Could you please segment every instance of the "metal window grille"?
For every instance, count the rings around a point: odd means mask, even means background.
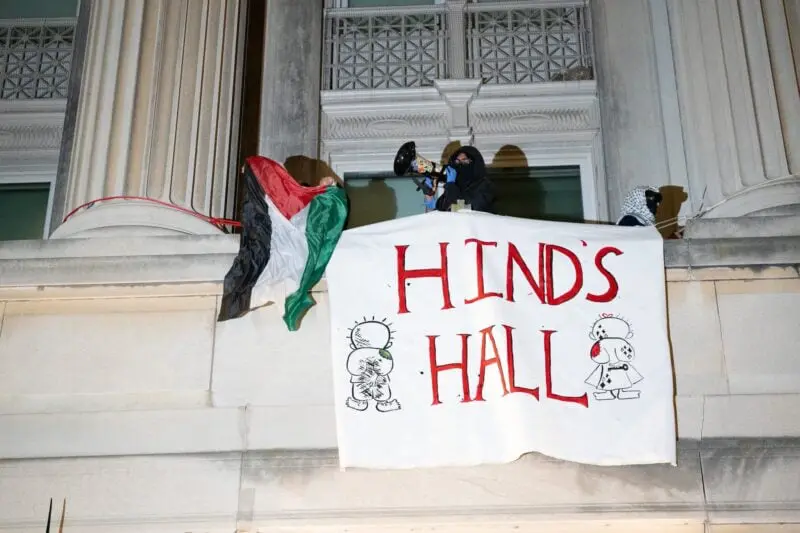
[[[420,87],[432,85],[433,79],[446,78],[446,42],[447,36],[445,15],[443,9],[436,7],[421,8],[381,9],[370,10],[358,9],[331,9],[326,12],[325,23],[325,54],[324,87],[330,90],[341,90]]]
[[[463,53],[450,49],[455,57],[465,57],[467,78],[482,78],[486,84],[509,84],[588,79],[594,79],[589,12],[585,0],[512,0],[499,2],[473,2],[466,4],[465,11],[448,11],[446,5],[399,8],[339,8],[326,10],[325,27],[324,89],[341,90],[418,87],[431,85],[434,79],[448,78],[448,17],[464,17],[465,38],[453,41],[464,44]],[[449,27],[462,27],[460,23]]]
[[[590,25],[588,9],[584,4],[561,7],[515,7],[510,2],[501,6],[474,4],[469,6],[467,18],[467,70],[469,78],[482,78],[485,83],[502,84],[534,83],[570,79],[593,79]]]
[[[0,99],[39,99],[66,98],[71,65],[76,21],[72,19],[40,20],[0,20]]]

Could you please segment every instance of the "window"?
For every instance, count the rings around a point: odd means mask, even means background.
[[[416,186],[410,178],[396,176],[391,172],[385,172],[359,173],[345,173],[344,180],[350,206],[350,211],[346,228],[353,228],[403,217],[424,213],[422,192],[416,190]]]
[[[584,218],[581,184],[580,168],[576,166],[566,166],[562,167],[490,168],[488,174],[495,186],[496,193],[495,210],[499,214],[521,218],[570,222],[583,222]]]
[[[334,5],[337,7],[364,8],[389,7],[407,6],[424,5],[428,5],[445,3],[445,0],[334,0]]]
[[[51,185],[50,181],[38,182],[27,182],[21,181],[17,183],[0,183],[0,241],[17,240],[38,240],[46,237],[49,223],[49,219],[51,196]]]
[[[63,123],[75,35],[76,16],[79,0],[3,0],[0,4],[0,136],[4,141],[0,156],[0,242],[14,240],[39,240],[48,237],[52,204],[53,185],[57,171],[59,148],[52,138],[54,132],[59,131]],[[31,132],[22,136],[18,132]]]
[[[594,79],[594,75],[588,5],[582,2],[523,2],[473,1],[464,5],[464,11],[451,11],[438,0],[328,0],[323,33],[323,90],[389,89],[432,86],[436,79],[460,78],[481,79],[488,85],[526,84],[559,81],[582,81]],[[450,35],[463,25],[463,35]]]
[[[493,181],[496,193],[495,210],[498,214],[522,218],[574,222],[584,221],[580,168],[576,166],[557,167],[503,168],[489,168],[488,176]],[[423,213],[422,194],[410,178],[395,176],[392,172],[353,173],[344,174],[345,185],[350,203],[350,212],[347,229]]]
[[[73,17],[77,14],[78,0],[3,0],[0,4],[0,19],[43,18],[50,18]]]

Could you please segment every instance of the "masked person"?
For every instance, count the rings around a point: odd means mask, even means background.
[[[624,200],[620,217],[616,224],[620,226],[651,226],[655,224],[655,220],[658,207],[663,199],[662,195],[656,187],[644,186],[639,186],[630,191]]]
[[[445,171],[446,181],[443,194],[437,199],[426,195],[425,202],[426,207],[435,209],[439,211],[450,211],[452,206],[462,199],[473,211],[492,212],[492,204],[494,200],[493,186],[486,176],[486,165],[480,152],[475,147],[467,146],[458,149],[451,157]]]

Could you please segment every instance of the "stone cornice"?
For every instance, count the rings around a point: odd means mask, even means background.
[[[800,236],[786,236],[784,237],[715,239],[684,239],[665,242],[665,263],[668,269],[685,268],[735,267],[756,267],[760,269],[769,266],[800,265]]]
[[[222,280],[238,250],[238,235],[205,235],[126,238],[65,239],[7,242],[0,245],[0,299],[65,298],[101,296],[113,286],[114,295],[122,297],[129,293],[136,294],[220,294]],[[695,279],[750,279],[754,277],[787,278],[800,276],[800,236],[779,237],[675,240],[665,242],[665,259],[668,281],[680,281]],[[324,279],[314,291],[327,290]]]
[[[41,163],[43,159],[57,159],[62,133],[66,101],[61,98],[51,100],[22,100],[0,101],[0,171],[17,171],[21,161],[31,159]]]
[[[445,133],[449,128],[469,125],[477,133],[484,135],[598,131],[599,123],[595,81],[524,84],[511,86],[479,86],[474,79],[464,80],[441,80],[436,82],[437,88],[403,89],[390,89],[378,91],[322,91],[322,137],[325,142],[370,138],[395,138],[430,136]],[[450,111],[462,109],[464,115],[450,116]]]

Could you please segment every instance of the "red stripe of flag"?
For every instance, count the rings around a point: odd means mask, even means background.
[[[246,159],[246,163],[254,174],[261,188],[285,218],[290,219],[308,205],[316,196],[325,192],[326,186],[306,187],[299,184],[278,162],[262,156],[251,156]]]

